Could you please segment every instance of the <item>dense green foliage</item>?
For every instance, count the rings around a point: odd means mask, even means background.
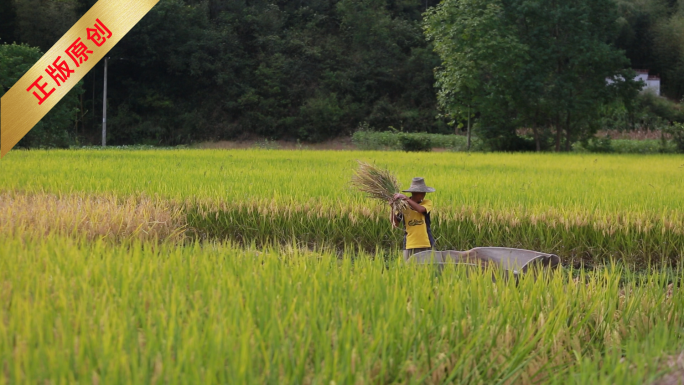
[[[439,60],[425,41],[420,25],[421,13],[436,1],[410,0],[346,0],[286,1],[162,0],[112,51],[109,69],[110,139],[111,144],[175,144],[198,140],[227,139],[255,135],[271,138],[296,138],[313,141],[349,134],[363,121],[379,129],[395,126],[410,131],[445,132],[449,128],[436,118],[433,70]],[[17,34],[21,41],[46,49],[67,29],[50,23],[72,20],[95,1],[87,0],[15,0]],[[97,139],[101,109],[102,63],[86,79],[87,96],[84,107],[93,113],[83,121],[93,142]],[[46,13],[38,24],[34,15]],[[45,11],[36,4],[53,5]]]
[[[666,130],[673,136],[673,141],[675,145],[678,152],[684,153],[684,123],[675,123],[670,127]]]
[[[79,95],[83,92],[82,83],[78,83],[33,129],[17,144],[17,148],[26,147],[60,147],[65,148],[75,143],[76,139],[73,129],[74,121],[77,117],[79,110]],[[38,49],[26,45],[8,44],[0,44],[0,98],[15,84],[15,82],[42,57],[43,53]]]
[[[683,2],[672,0],[616,0],[621,16],[618,20],[620,33],[615,45],[625,50],[627,56],[630,60],[633,68],[649,69],[651,73],[660,75],[662,80],[661,86],[663,94],[674,100],[681,100],[684,95],[684,8]]]
[[[400,133],[398,136],[399,144],[400,142],[401,149],[407,152],[414,152],[431,151],[432,147],[430,139],[423,136],[419,135],[404,133]]]
[[[610,44],[616,35],[615,21],[618,17],[613,0],[581,0],[569,2],[530,1],[444,0],[426,14],[425,30],[442,59],[442,67],[437,74],[440,104],[445,112],[456,119],[469,119],[468,114],[480,113],[478,135],[495,149],[510,150],[512,141],[519,141],[519,150],[527,147],[516,135],[517,128],[532,128],[537,151],[541,150],[544,139],[553,132],[555,151],[570,150],[573,142],[593,135],[599,127],[596,123],[604,105],[620,100],[624,103],[631,103],[641,85],[633,80],[634,72],[625,69],[630,64],[622,52]]]
[[[602,81],[606,76],[619,80],[629,74],[626,68],[647,68],[663,77],[662,91],[674,101],[684,96],[684,33],[684,13],[677,2],[666,0],[613,0],[562,2],[485,1],[481,0],[446,1],[436,8],[437,0],[328,0],[302,1],[163,0],[111,51],[109,91],[109,143],[170,145],[194,141],[253,137],[286,138],[314,141],[351,134],[360,123],[380,132],[392,126],[406,132],[444,133],[467,128],[469,119],[489,148],[507,150],[570,149],[573,143],[590,138],[596,128],[633,129],[641,125],[663,128],[673,121],[684,121],[676,103],[633,100],[633,87],[605,87]],[[96,0],[13,0],[0,3],[0,41],[14,41],[47,50]],[[85,143],[99,143],[102,99],[102,62],[86,76],[78,114],[70,116],[71,123],[51,116],[43,120]],[[526,139],[515,135],[515,127],[532,128],[536,134]],[[421,26],[426,10],[428,35],[436,45],[426,41]],[[438,109],[435,81],[441,86],[442,110]],[[463,39],[439,40],[438,36],[459,36]],[[432,69],[442,66],[436,79]]]
[[[650,92],[645,92],[636,97],[629,105],[619,103],[615,103],[604,107],[599,124],[602,128],[606,129],[619,131],[640,130],[645,131],[666,130],[675,122],[684,122],[684,112],[680,104],[665,98],[657,96]]]

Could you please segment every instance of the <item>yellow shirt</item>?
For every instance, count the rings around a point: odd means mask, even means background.
[[[402,211],[403,220],[405,229],[405,249],[424,248],[430,248],[434,246],[435,242],[431,232],[431,222],[430,215],[433,205],[432,201],[424,198],[420,205],[426,208],[426,214],[422,214],[414,210],[410,207]]]

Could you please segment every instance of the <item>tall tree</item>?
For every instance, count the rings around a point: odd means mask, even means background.
[[[662,75],[662,89],[663,94],[680,101],[684,95],[684,7],[670,17],[662,20],[659,24],[653,27],[653,33],[655,36],[653,47],[654,54],[654,61],[658,64],[655,68],[656,73]]]
[[[432,39],[444,65],[440,73],[440,100],[467,100],[451,107],[452,111],[462,111],[465,104],[478,104],[482,115],[483,136],[497,143],[509,143],[517,128],[530,127],[534,129],[537,151],[542,148],[538,127],[553,127],[556,135],[555,151],[569,150],[572,142],[583,136],[592,135],[597,127],[592,124],[600,106],[618,97],[632,95],[623,89],[636,90],[639,86],[632,81],[633,73],[625,69],[629,64],[623,53],[610,44],[616,33],[617,14],[612,0],[503,0],[496,2],[473,0],[445,0],[426,16],[426,35]],[[502,63],[499,70],[485,75],[489,62]],[[484,110],[480,95],[485,95],[489,103]],[[494,123],[497,127],[486,129]],[[486,60],[472,60],[481,57]]]
[[[445,1],[426,13],[425,32],[429,40],[433,42],[435,49],[442,59],[442,64],[436,75],[439,103],[442,109],[453,121],[466,120],[468,128],[468,150],[470,146],[471,118],[477,113],[481,113],[490,124],[507,111],[501,104],[507,102],[500,97],[509,92],[514,85],[512,81],[526,59],[526,47],[519,41],[512,28],[502,23],[500,17],[503,11],[502,1],[478,0],[459,0],[457,1]]]
[[[349,134],[363,121],[380,130],[392,126],[410,131],[442,132],[448,128],[436,118],[433,68],[439,60],[425,42],[420,25],[420,16],[426,5],[424,0],[374,0],[369,2],[356,0],[273,1],[269,0],[240,1],[228,0],[197,1],[163,0],[112,50],[112,56],[126,58],[110,66],[112,115],[113,143],[145,140],[158,143],[174,143],[208,139],[224,139],[253,135],[275,138],[296,138],[313,141]]]

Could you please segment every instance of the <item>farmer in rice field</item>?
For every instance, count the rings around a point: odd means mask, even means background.
[[[425,198],[426,193],[436,192],[434,188],[426,186],[424,178],[417,177],[412,180],[411,186],[402,192],[411,192],[412,194],[410,198],[403,194],[398,193],[394,195],[393,200],[402,199],[408,204],[408,208],[392,216],[392,222],[393,226],[397,227],[399,223],[403,221],[405,231],[403,256],[405,261],[412,255],[419,252],[432,249],[435,243],[431,230],[431,223],[430,214],[434,205],[431,200]]]

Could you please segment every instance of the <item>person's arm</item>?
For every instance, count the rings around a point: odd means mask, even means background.
[[[397,193],[394,196],[395,199],[401,199],[405,201],[413,210],[418,212],[422,214],[426,214],[428,210],[424,207],[405,196],[405,195]]]
[[[410,199],[407,199],[406,201],[412,209],[422,214],[426,214],[427,212],[426,208]]]

